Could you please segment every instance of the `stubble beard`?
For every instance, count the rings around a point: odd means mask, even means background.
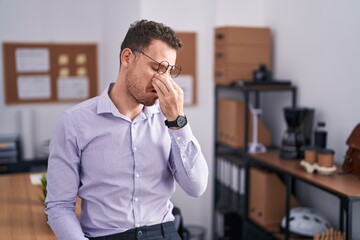
[[[157,99],[156,97],[150,96],[147,97],[145,88],[144,88],[136,75],[132,66],[128,71],[125,76],[125,85],[128,91],[129,95],[133,97],[135,101],[146,106],[150,106],[154,105]]]

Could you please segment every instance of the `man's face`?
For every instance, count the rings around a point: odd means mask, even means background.
[[[157,72],[158,67],[158,63],[157,63],[146,56],[140,53],[133,53],[137,54],[135,59],[129,67],[125,77],[125,84],[127,88],[130,95],[138,102],[146,106],[150,106],[154,104],[158,97],[155,90],[152,85],[152,80],[154,76]],[[158,62],[166,61],[170,63],[168,64],[174,65],[176,60],[176,50],[171,48],[165,43],[159,40],[153,40],[147,49],[144,49],[143,52]],[[170,78],[169,72],[164,73]]]

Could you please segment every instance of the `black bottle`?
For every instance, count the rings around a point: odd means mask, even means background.
[[[325,128],[325,122],[318,122],[314,134],[314,144],[315,146],[320,148],[325,149],[327,144],[327,132]]]

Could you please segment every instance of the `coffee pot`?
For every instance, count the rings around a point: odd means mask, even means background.
[[[305,146],[310,144],[311,140],[312,129],[314,110],[308,108],[284,107],[284,114],[287,126],[287,128],[282,138],[282,143],[280,151],[280,157],[287,159],[300,159],[304,157],[304,150]]]

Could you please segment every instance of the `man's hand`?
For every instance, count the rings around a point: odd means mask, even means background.
[[[180,115],[184,115],[183,105],[184,101],[183,91],[173,80],[169,75],[165,74],[161,75],[155,74],[152,80],[152,84],[156,91],[158,96],[161,109],[168,121],[173,121]]]

